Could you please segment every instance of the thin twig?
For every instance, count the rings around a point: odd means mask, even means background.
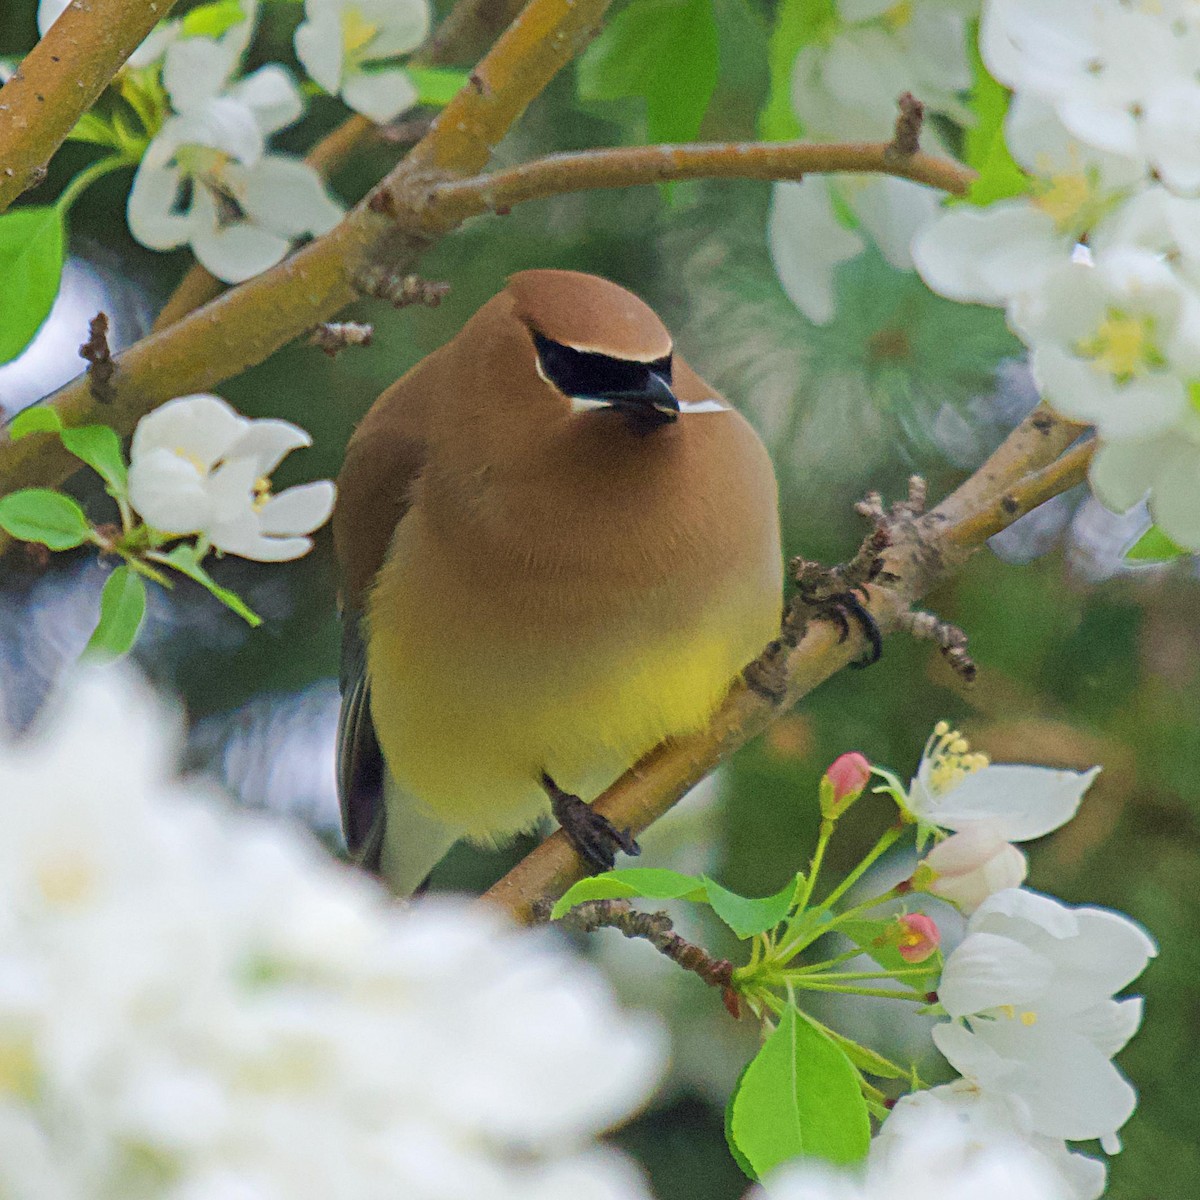
[[[79,348],[79,355],[88,362],[87,373],[92,396],[101,404],[110,404],[113,398],[112,379],[115,369],[107,339],[109,324],[108,316],[101,310],[89,323],[89,337]]]
[[[0,91],[0,214],[19,196],[45,176],[46,165],[78,121],[110,83],[130,55],[171,8],[175,0],[73,0],[24,59]]]
[[[724,990],[730,986],[734,969],[731,961],[714,957],[702,947],[685,939],[673,931],[673,922],[666,912],[647,913],[633,909],[627,901],[615,899],[586,901],[574,907],[555,923],[585,933],[590,933],[605,927],[617,929],[627,938],[645,940],[662,954],[687,970],[694,973],[708,985]],[[537,915],[548,914],[543,905]]]

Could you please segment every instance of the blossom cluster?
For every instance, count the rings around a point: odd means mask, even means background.
[[[126,207],[130,231],[140,243],[158,251],[190,246],[199,262],[216,277],[228,283],[240,282],[278,263],[298,239],[323,234],[339,221],[343,211],[313,167],[297,157],[269,149],[269,138],[300,121],[305,108],[302,90],[285,66],[271,62],[244,76],[240,67],[256,30],[259,0],[217,0],[182,17],[162,21],[130,58],[115,86],[142,125],[140,137],[121,125],[89,113],[96,130],[87,139],[116,146],[137,169]],[[428,34],[430,12],[427,0],[306,0],[304,17],[295,34],[296,57],[318,89],[337,95],[352,109],[379,123],[390,120],[417,103],[417,87],[395,59],[414,50]],[[43,35],[67,6],[66,0],[41,0],[37,22]]]
[[[954,205],[917,236],[911,252],[928,286],[953,299],[1005,307],[1010,325],[1029,347],[1032,372],[1045,399],[1065,417],[1095,426],[1100,443],[1089,472],[1093,490],[1107,506],[1122,513],[1146,498],[1161,532],[1181,547],[1200,550],[1200,145],[1194,134],[1200,114],[1200,8],[1184,1],[1149,5],[1103,0],[1068,6],[1043,0],[985,0],[979,46],[986,68],[1013,93],[1002,133],[1015,165],[999,198],[984,206]]]
[[[968,30],[979,0],[836,0],[831,20],[816,31],[800,49],[791,70],[791,106],[804,138],[819,141],[877,141],[895,122],[897,97],[906,90],[921,99],[927,112],[968,124],[972,118],[961,97],[971,83]],[[769,246],[782,285],[801,312],[820,325],[835,315],[834,274],[838,265],[856,257],[872,242],[892,266],[905,271],[914,267],[909,246],[915,233],[935,215],[939,198],[926,187],[886,175],[835,175],[775,184],[768,233]],[[937,128],[927,123],[921,138],[925,149],[946,152]]]
[[[963,736],[944,722],[938,724],[907,790],[879,768],[904,815],[918,825],[920,839],[940,839],[918,866],[908,886],[946,899],[971,915],[964,938],[947,956],[937,988],[938,1005],[947,1019],[932,1029],[934,1044],[962,1078],[958,1082],[903,1097],[882,1130],[889,1137],[920,1119],[951,1118],[983,1141],[996,1134],[1021,1140],[1060,1182],[1070,1200],[1096,1200],[1105,1188],[1104,1164],[1068,1149],[1067,1142],[1098,1140],[1108,1154],[1120,1149],[1117,1132],[1135,1110],[1136,1092],[1111,1061],[1138,1029],[1143,1012],[1140,998],[1114,998],[1142,972],[1157,949],[1144,931],[1123,915],[1094,907],[1072,907],[1022,887],[1028,866],[1013,843],[1041,837],[1070,820],[1099,769],[1077,772],[1022,765],[994,765],[970,748]]]
[[[639,1172],[595,1137],[645,1101],[665,1057],[659,1026],[618,1008],[594,973],[547,934],[522,933],[476,907],[446,902],[400,910],[369,880],[331,861],[317,844],[272,822],[227,810],[200,784],[173,777],[170,723],[142,689],[110,668],[77,677],[56,717],[31,740],[0,748],[0,791],[5,797],[5,836],[0,842],[0,1194],[40,1200],[110,1196],[213,1197],[382,1197],[538,1200],[569,1195],[596,1200],[647,1200]]]

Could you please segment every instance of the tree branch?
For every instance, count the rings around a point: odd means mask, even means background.
[[[993,535],[1007,527],[1024,512],[1084,479],[1090,452],[1086,443],[1059,459],[1059,453],[1083,431],[1040,405],[1006,440],[994,455],[931,513],[898,522],[892,529],[892,544],[884,553],[884,583],[869,584],[869,610],[883,632],[895,631],[914,602],[955,571]],[[813,619],[784,661],[781,702],[774,703],[739,680],[704,731],[662,743],[621,776],[594,804],[615,825],[637,834],[658,819],[713,768],[787,712],[800,699],[861,654],[857,637],[840,642],[838,626],[826,619]],[[538,902],[557,897],[588,872],[563,833],[557,830],[484,895],[484,899],[501,907],[522,923],[535,920]]]
[[[0,91],[0,214],[19,196],[44,178],[46,165],[84,112],[89,109],[130,55],[171,8],[175,0],[74,0],[35,46]]]
[[[477,178],[445,182],[433,189],[425,210],[452,225],[485,212],[502,213],[518,203],[579,191],[633,186],[683,180],[731,178],[766,180],[799,180],[809,173],[879,173],[903,177],[955,194],[965,194],[976,174],[957,162],[919,152],[899,158],[892,153],[892,143],[789,143],[728,143],[644,146],[556,154]]]
[[[210,388],[260,362],[281,347],[330,318],[359,295],[355,281],[370,269],[406,273],[437,237],[401,227],[367,200],[353,208],[334,229],[266,272],[233,289],[165,329],[151,333],[114,358],[113,401],[101,410],[93,401],[85,379],[75,379],[48,399],[68,426],[99,419],[128,435],[141,416],[172,397]],[[382,186],[410,212],[428,193],[431,180],[476,173],[486,164],[492,148],[549,81],[587,42],[611,0],[533,0],[475,69],[473,84],[463,89],[446,107],[425,138],[389,173]],[[49,485],[65,480],[76,464],[51,435],[35,435],[0,443],[0,492],[38,483]]]

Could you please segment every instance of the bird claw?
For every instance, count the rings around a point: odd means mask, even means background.
[[[628,829],[619,829],[582,799],[559,788],[548,775],[543,775],[543,786],[550,797],[553,814],[576,851],[596,873],[614,868],[617,849],[632,857],[640,854],[640,847]]]
[[[882,654],[882,635],[876,621],[859,597],[859,592],[867,596],[865,586],[854,590],[835,594],[826,598],[817,606],[820,614],[833,621],[839,630],[839,642],[845,642],[850,634],[850,617],[856,621],[869,643],[869,647],[865,655],[850,664],[854,668],[863,668],[878,662]]]

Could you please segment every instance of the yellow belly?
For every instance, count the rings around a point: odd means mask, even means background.
[[[563,788],[589,799],[663,738],[702,728],[740,670],[777,633],[779,606],[778,568],[767,562],[759,576],[735,580],[708,599],[644,595],[626,598],[599,623],[545,628],[526,604],[518,612],[504,600],[440,575],[437,564],[394,555],[371,598],[369,656],[373,718],[387,763],[398,784],[438,816],[476,840],[497,840],[532,825],[547,806],[539,781],[545,771]]]

